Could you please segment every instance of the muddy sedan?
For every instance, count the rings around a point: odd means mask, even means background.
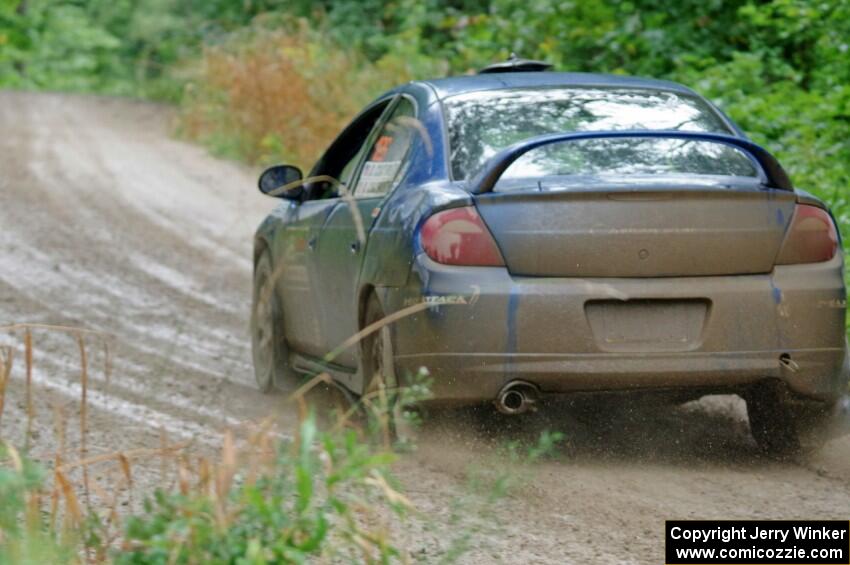
[[[812,433],[847,389],[843,260],[835,224],[824,202],[794,187],[778,162],[709,102],[682,86],[669,82],[614,76],[547,72],[532,64],[497,66],[478,75],[410,83],[382,95],[353,120],[305,177],[293,166],[271,167],[260,178],[260,190],[283,200],[256,231],[253,340],[256,377],[261,389],[292,388],[302,375],[325,371],[356,396],[379,386],[395,388],[424,366],[431,373],[433,402],[456,404],[494,403],[503,414],[519,414],[546,396],[622,391],[654,392],[681,401],[715,393],[736,393],[746,399],[753,436],[766,451],[783,452],[796,449],[804,432]],[[360,342],[347,338],[369,328]],[[375,329],[386,316],[393,322]]]

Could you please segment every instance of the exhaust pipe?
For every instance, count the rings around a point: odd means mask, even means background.
[[[539,395],[539,391],[535,385],[524,381],[512,381],[503,387],[499,393],[495,402],[496,407],[501,413],[510,415],[523,413],[533,409]]]

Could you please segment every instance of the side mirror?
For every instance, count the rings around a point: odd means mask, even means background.
[[[300,198],[304,190],[303,186],[299,184],[281,192],[277,192],[282,188],[301,180],[303,178],[301,170],[297,167],[289,165],[276,165],[267,169],[260,175],[258,183],[259,190],[264,194],[272,196],[295,200]]]

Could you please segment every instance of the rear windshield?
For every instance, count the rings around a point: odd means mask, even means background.
[[[571,87],[567,89],[520,89],[477,92],[449,97],[444,101],[448,120],[453,178],[460,180],[474,176],[489,158],[513,143],[544,134],[576,131],[665,129],[703,132],[732,133],[714,109],[699,98],[675,92],[645,89]],[[682,174],[755,176],[757,172],[747,156],[737,149],[716,143],[661,139],[617,139],[555,144],[527,153],[506,172],[505,178],[574,175]]]

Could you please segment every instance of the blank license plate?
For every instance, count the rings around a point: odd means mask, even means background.
[[[708,302],[704,300],[647,300],[607,301],[591,301],[586,304],[586,314],[596,341],[601,349],[613,351],[673,351],[694,349],[699,344],[708,308]]]

